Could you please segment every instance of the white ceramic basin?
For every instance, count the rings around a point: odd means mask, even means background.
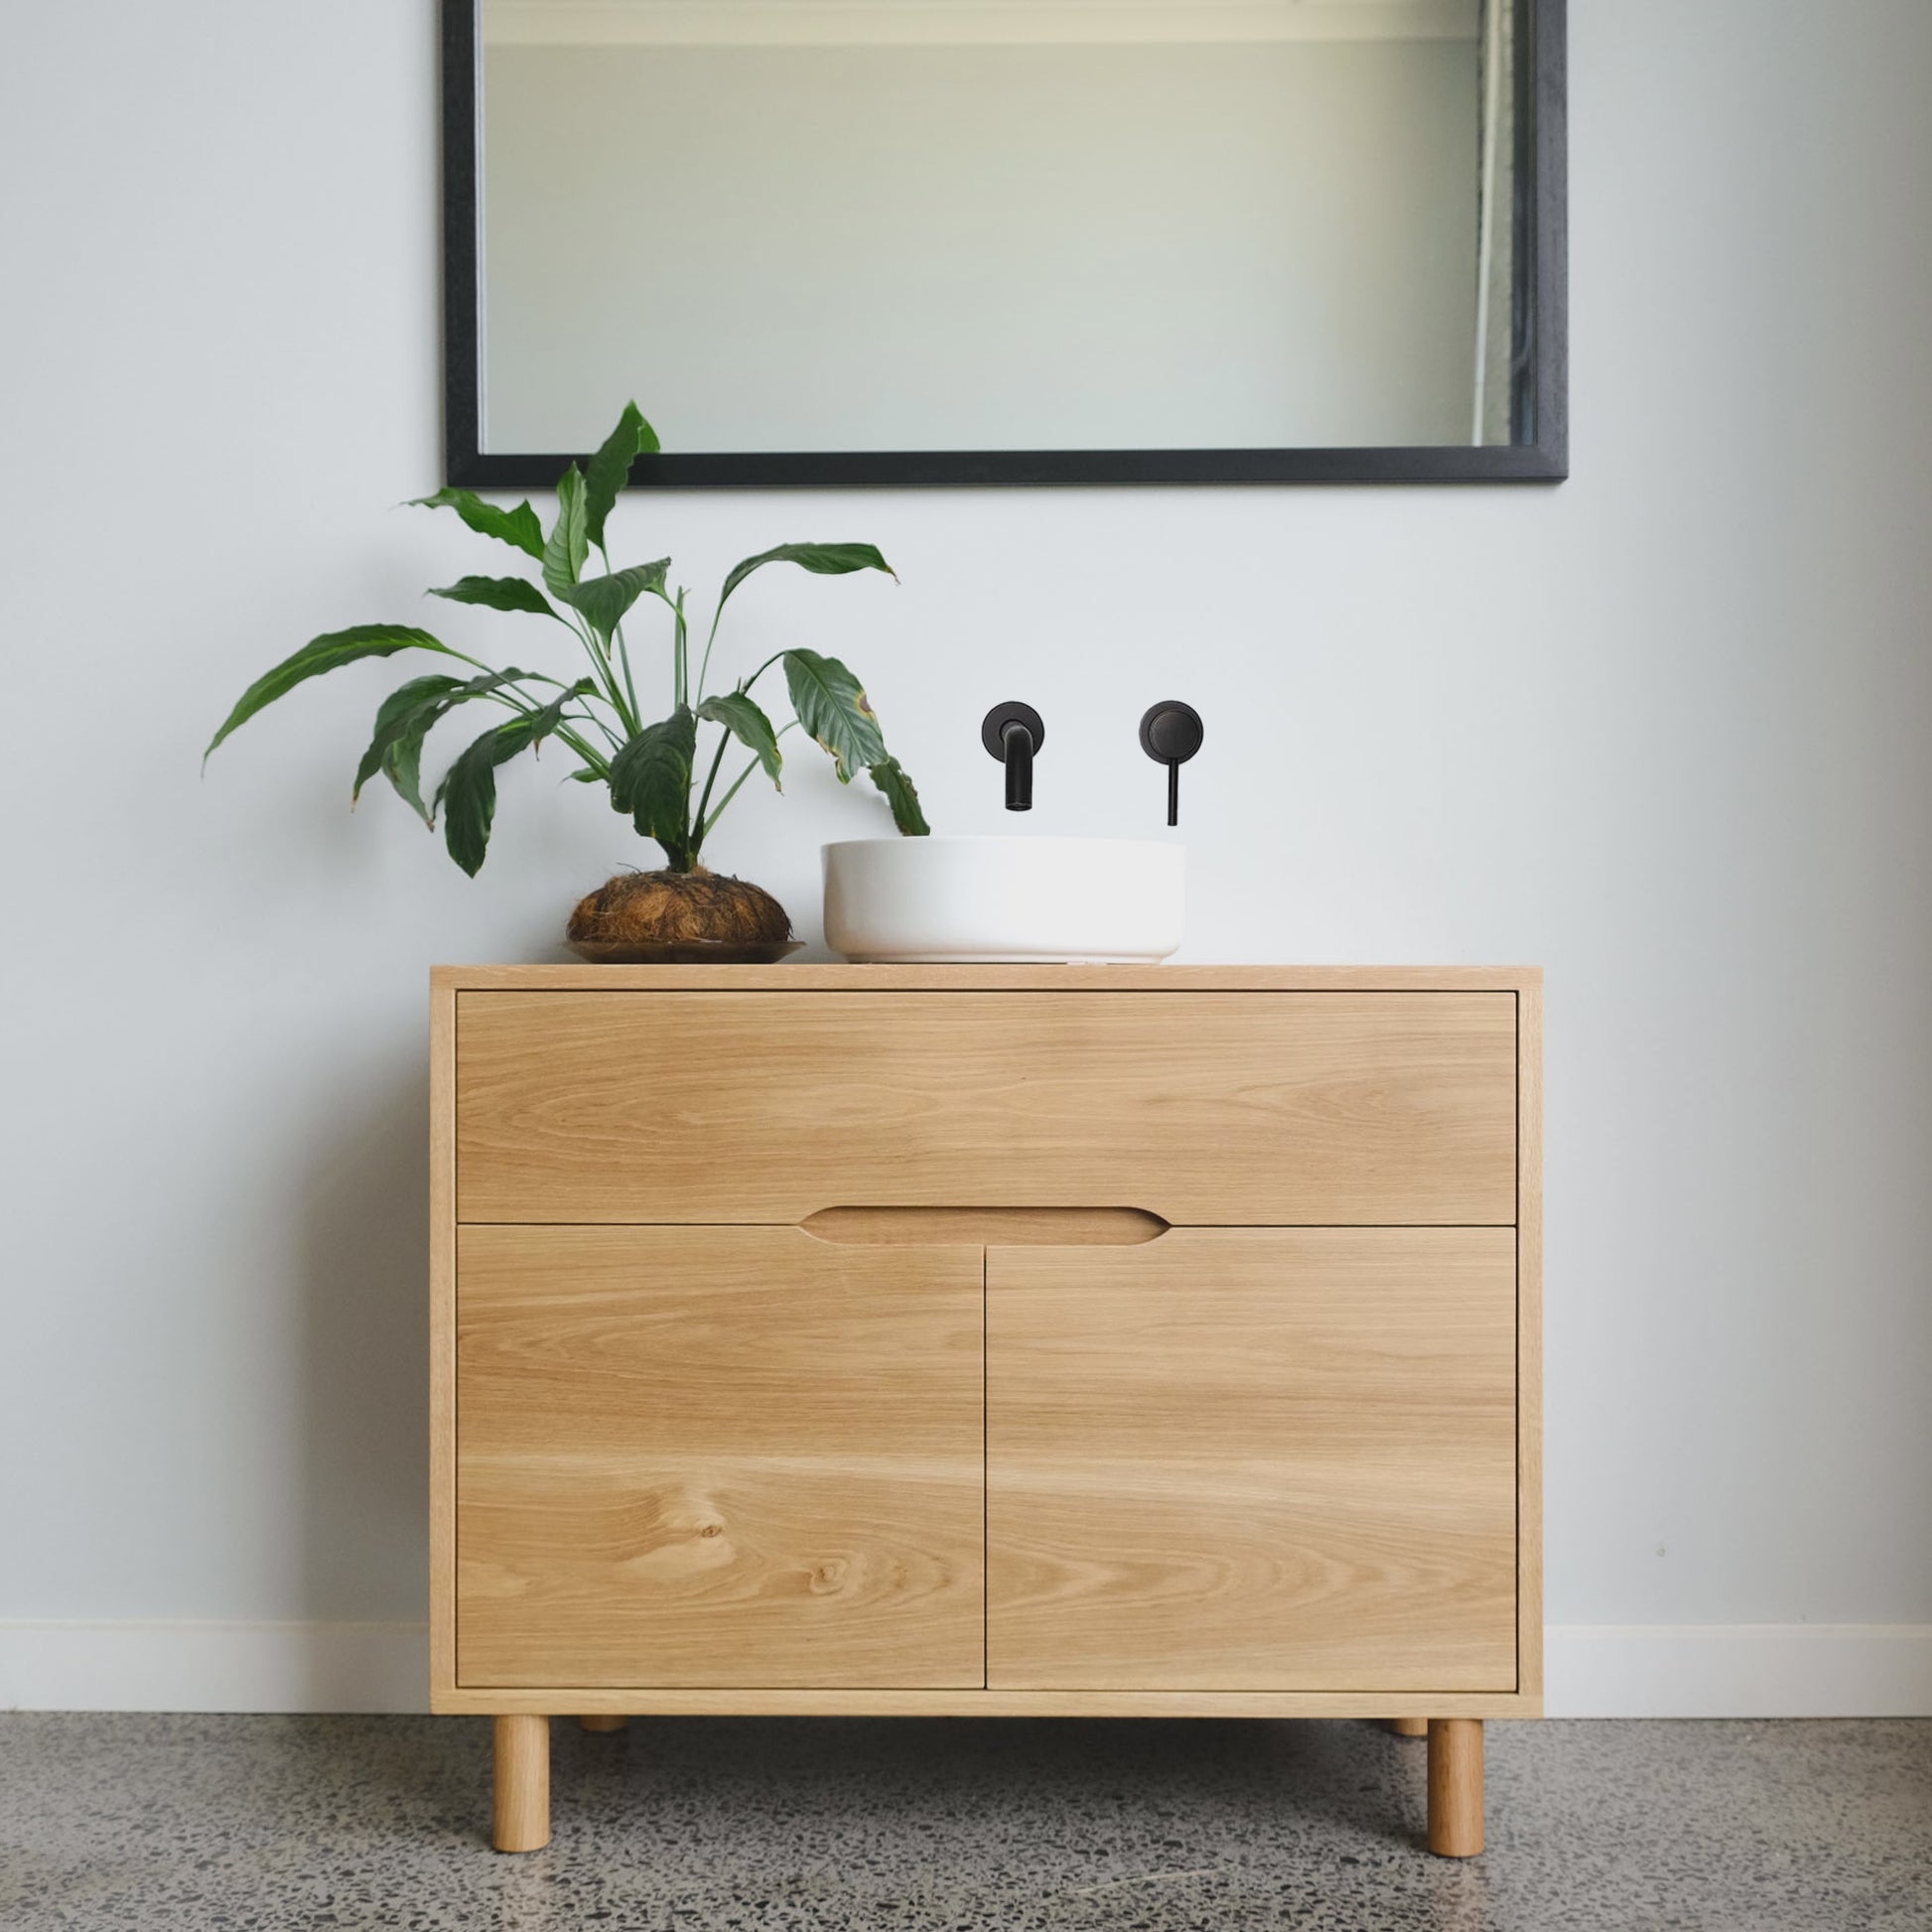
[[[1180,947],[1182,935],[1185,847],[1173,842],[1039,837],[898,837],[825,845],[824,922],[828,944],[858,962],[1160,962]]]

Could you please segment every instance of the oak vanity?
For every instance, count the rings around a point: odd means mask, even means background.
[[[432,1709],[495,1717],[498,1849],[546,1842],[548,1718],[679,1714],[1344,1717],[1428,1720],[1430,1844],[1449,1856],[1481,1849],[1481,1720],[1540,1714],[1540,974],[1507,968],[774,967],[441,967],[433,979]]]

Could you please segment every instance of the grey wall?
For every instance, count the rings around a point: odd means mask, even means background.
[[[904,582],[763,575],[733,603],[730,647],[740,661],[797,639],[851,655],[942,829],[999,830],[997,774],[975,741],[988,702],[1024,694],[1052,725],[1034,828],[1074,833],[1152,825],[1160,776],[1133,746],[1139,710],[1170,693],[1198,703],[1210,735],[1186,781],[1194,960],[1540,960],[1548,967],[1549,1614],[1560,1625],[1932,1624],[1932,260],[1921,245],[1932,188],[1932,11],[1915,0],[1577,1],[1573,8],[1575,480],[1560,488],[684,496],[621,506],[615,545],[709,589],[737,557],[789,537],[876,539]],[[393,506],[438,482],[433,20],[426,0],[270,9],[241,0],[96,1],[23,13],[0,70],[0,527],[7,531],[5,830],[0,1619],[416,1619],[423,1607],[425,974],[431,961],[544,958],[569,899],[638,848],[558,760],[505,772],[498,845],[473,885],[386,794],[347,813],[347,780],[388,666],[313,686],[196,769],[210,727],[258,670],[311,633],[371,617],[427,617],[488,653],[542,649],[520,621],[419,604],[420,587],[500,561],[451,520]],[[817,842],[882,827],[881,807],[800,759],[783,800],[749,792],[717,855],[775,889],[811,930]]]
[[[1076,47],[490,48],[486,63],[487,448],[530,451],[594,447],[622,395],[656,395],[666,437],[690,450],[1222,447],[1469,441],[1473,381],[1478,186],[1475,41]]]

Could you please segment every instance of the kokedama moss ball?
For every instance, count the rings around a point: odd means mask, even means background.
[[[568,937],[573,943],[603,945],[646,945],[708,941],[744,945],[783,943],[792,936],[788,914],[772,897],[754,884],[710,873],[701,867],[690,873],[663,871],[619,874],[577,903],[568,924]]]

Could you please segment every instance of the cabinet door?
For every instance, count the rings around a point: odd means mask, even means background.
[[[995,1689],[1510,1690],[1516,1685],[1515,1248],[1511,1229],[1174,1229],[1141,1248],[991,1250],[987,1275],[988,1684]]]
[[[879,992],[732,993],[467,992],[461,996],[457,1047],[459,1219],[472,1222],[798,1222],[825,1208],[889,1205],[1132,1208],[1180,1224],[1507,1224],[1516,1221],[1517,1006],[1513,993]]]
[[[832,1247],[794,1229],[489,1226],[459,1231],[457,1425],[457,1678],[464,1687],[979,1687],[983,1682],[983,1254],[977,1247]]]

